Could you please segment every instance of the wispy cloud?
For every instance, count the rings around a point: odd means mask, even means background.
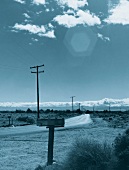
[[[22,30],[29,31],[31,33],[35,34],[39,34],[40,33],[41,34],[46,32],[46,30],[44,26],[43,25],[40,27],[36,25],[27,24],[25,25],[20,24],[16,23],[14,27],[12,27],[18,30]]]
[[[29,19],[31,17],[26,13],[22,14],[27,18]]]
[[[23,0],[13,0],[22,4],[25,4],[25,1]]]
[[[42,36],[50,38],[55,38],[54,31],[55,30],[48,31],[44,28],[46,27],[42,25],[42,26],[33,25],[29,24],[24,25],[16,23],[13,28],[14,29],[18,30],[27,31],[32,34],[36,34],[41,37]]]
[[[44,5],[45,4],[45,0],[33,0],[33,4],[40,5],[40,4]]]
[[[69,28],[72,27],[77,26],[75,25],[81,24],[85,25],[85,24],[90,26],[99,25],[101,24],[101,22],[99,18],[93,14],[92,14],[88,11],[78,10],[76,14],[77,15],[70,15],[66,13],[63,15],[59,15],[54,18],[54,21],[58,22],[59,25],[64,25],[64,26]]]
[[[38,42],[38,39],[34,38],[32,38],[32,41],[37,42]]]
[[[98,33],[98,37],[102,40],[105,41],[110,41],[110,38],[108,37],[104,37],[102,34]]]
[[[129,24],[129,17],[128,13],[129,9],[129,1],[127,0],[121,0],[119,4],[114,8],[113,8],[109,11],[110,13],[109,17],[107,19],[103,20],[109,24],[120,24],[125,25]]]

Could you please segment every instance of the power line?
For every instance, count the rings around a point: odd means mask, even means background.
[[[30,67],[30,69],[36,69],[36,71],[35,72],[33,71],[30,72],[32,73],[36,73],[37,77],[37,119],[41,118],[40,117],[39,112],[39,80],[38,75],[39,73],[43,73],[45,71],[43,70],[44,71],[39,71],[39,68],[44,66],[44,64],[42,65]]]
[[[7,69],[18,70],[22,70],[26,68],[28,67],[23,67],[19,66],[21,67],[16,67],[9,65],[0,64],[0,69]]]

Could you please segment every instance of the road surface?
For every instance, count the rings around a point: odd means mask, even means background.
[[[26,126],[9,127],[4,128],[6,127],[4,127],[0,128],[0,137],[13,135],[17,135],[21,134],[19,135],[29,134],[36,133],[40,133],[44,131],[48,131],[48,128],[44,127],[45,126],[40,127],[36,125],[28,125]],[[89,114],[84,114],[86,115],[82,115],[66,119],[65,122],[65,127],[57,128],[55,129],[58,130],[64,130],[70,128],[74,128],[79,126],[83,126],[92,122],[92,121]]]

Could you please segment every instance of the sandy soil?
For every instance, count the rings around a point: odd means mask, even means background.
[[[107,122],[109,127],[118,128],[128,128],[129,126],[129,113],[127,112],[109,112],[105,113],[97,113],[91,114],[91,117],[92,119],[97,118],[103,118],[101,119]]]
[[[31,134],[23,135],[12,136],[2,137],[0,141],[0,164],[1,170],[33,170],[39,165],[44,165],[47,161],[47,155],[48,137],[48,133],[47,131],[39,133],[35,134]],[[69,150],[72,145],[76,140],[77,139],[88,138],[95,139],[101,142],[106,141],[110,143],[110,145],[118,134],[123,132],[125,128],[117,128],[109,127],[109,126],[108,122],[103,120],[103,118],[94,118],[94,122],[83,126],[79,126],[75,128],[68,128],[64,130],[56,130],[55,132],[54,153],[54,158],[58,163],[62,163],[66,156],[69,151]]]

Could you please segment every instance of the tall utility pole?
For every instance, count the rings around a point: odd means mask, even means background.
[[[79,112],[81,110],[80,107],[81,103],[79,103]]]
[[[76,96],[72,96],[69,98],[72,98],[72,112],[73,110],[73,98]]]
[[[111,106],[109,102],[109,113],[111,110]]]
[[[43,64],[44,65],[30,67],[30,69],[34,69],[35,67],[36,71],[35,72],[31,71],[31,73],[36,73],[37,75],[37,119],[41,118],[40,117],[39,112],[39,80],[38,75],[39,73],[43,73],[45,71],[39,71],[39,67],[43,67],[45,65]]]
[[[93,106],[93,114],[95,111],[95,103]]]

